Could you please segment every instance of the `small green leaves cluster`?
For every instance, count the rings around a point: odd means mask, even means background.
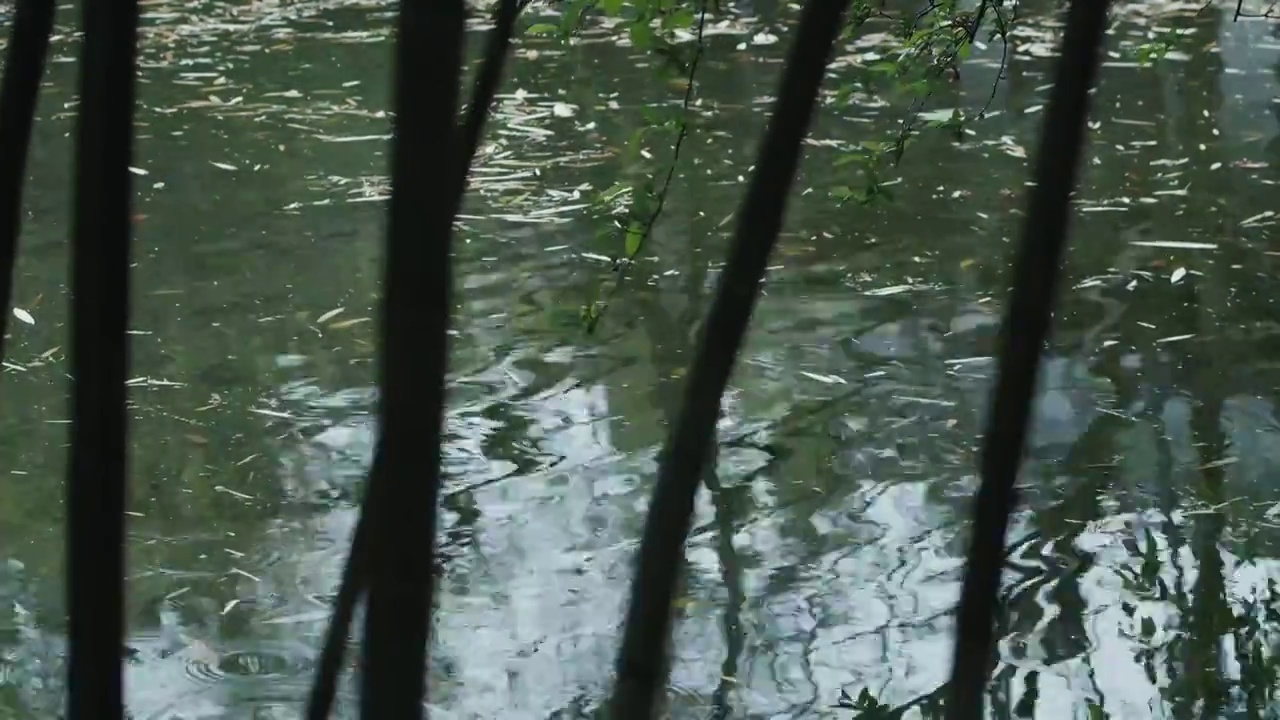
[[[637,49],[650,54],[658,86],[669,87],[677,80],[683,96],[681,101],[640,107],[640,121],[631,131],[619,157],[619,179],[612,186],[597,193],[587,211],[596,222],[597,234],[603,239],[619,237],[621,254],[615,255],[613,284],[607,293],[597,290],[597,297],[582,308],[582,318],[588,329],[593,329],[607,305],[608,297],[620,284],[628,266],[640,255],[660,214],[679,159],[679,149],[688,133],[689,107],[694,94],[696,66],[703,50],[701,29],[707,14],[703,3],[684,0],[562,0],[559,24],[534,24],[528,32],[555,35],[566,42],[578,34],[589,17],[602,16],[612,21],[607,26]],[[696,43],[687,43],[690,31],[696,32]]]
[[[846,150],[836,162],[857,170],[862,182],[859,187],[844,185],[832,188],[830,195],[841,203],[852,202],[863,204],[893,197],[882,181],[884,171],[900,162],[907,147],[921,129],[944,130],[960,136],[966,123],[981,116],[986,108],[972,117],[957,109],[948,113],[927,112],[929,100],[941,85],[958,80],[961,65],[969,56],[980,30],[986,29],[988,42],[995,40],[1006,41],[1013,17],[1003,12],[1003,0],[983,0],[976,12],[961,11],[954,0],[932,3],[922,11],[892,16],[861,0],[854,7],[845,36],[851,39],[873,20],[878,28],[888,23],[895,31],[896,44],[886,47],[878,58],[860,67],[836,92],[835,103],[855,109],[867,97],[883,98],[896,107],[908,107],[907,114],[897,131],[883,140],[865,140]]]

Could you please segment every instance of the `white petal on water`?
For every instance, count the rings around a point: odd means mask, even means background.
[[[566,118],[574,116],[577,112],[574,106],[561,102],[557,102],[552,107],[552,112],[554,116],[561,118]]]
[[[316,324],[322,324],[332,319],[344,311],[345,307],[337,307],[323,314],[316,319]]]
[[[210,164],[220,169],[232,171],[239,169],[234,165],[214,161],[210,161]]]
[[[827,384],[848,384],[844,379],[834,375],[822,375],[805,371],[800,371],[800,374],[808,378]]]
[[[1262,224],[1258,222],[1274,216],[1278,213],[1268,210],[1242,220],[1239,224],[1242,226],[1248,226],[1256,224]]]
[[[863,295],[877,297],[894,295],[914,290],[917,287],[910,285],[897,285],[865,291]]]
[[[27,311],[21,308],[14,307],[12,313],[14,316],[23,322],[30,325],[34,325],[35,321],[32,315]]]
[[[1176,284],[1182,280],[1186,276],[1187,272],[1184,267],[1178,267],[1172,274],[1170,278],[1171,284]]]
[[[1211,250],[1219,248],[1217,243],[1190,242],[1178,241],[1130,241],[1129,244],[1136,246],[1187,249],[1200,249]]]

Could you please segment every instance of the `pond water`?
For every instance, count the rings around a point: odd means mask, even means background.
[[[374,322],[384,207],[391,8],[356,0],[174,3],[146,2],[138,122],[128,703],[135,718],[298,718],[349,537],[372,439]],[[1246,717],[1252,668],[1269,667],[1272,638],[1239,619],[1262,614],[1277,567],[1280,431],[1274,408],[1280,147],[1277,23],[1183,5],[1137,3],[1118,12],[1099,88],[1065,284],[1014,527],[992,717]],[[724,412],[718,463],[699,499],[675,646],[670,717],[852,717],[839,698],[863,691],[917,718],[945,682],[983,412],[994,369],[989,354],[1051,72],[1055,24],[1045,2],[1023,2],[1031,21],[991,100],[992,114],[961,139],[927,132],[891,173],[892,202],[838,205],[828,191],[858,181],[838,150],[891,131],[903,109],[826,99]],[[433,718],[588,717],[606,692],[634,553],[662,443],[775,86],[782,52],[749,16],[717,17],[679,177],[651,246],[594,335],[583,333],[578,310],[610,276],[607,258],[621,249],[581,207],[628,170],[621,148],[648,103],[679,101],[634,51],[593,32],[572,48],[535,36],[520,41],[460,225],[443,568],[431,679]],[[0,717],[49,718],[60,705],[63,626],[61,496],[67,424],[67,239],[76,52],[66,6],[37,126],[15,303],[36,322],[12,322],[0,413]],[[936,107],[982,108],[1000,71],[998,43],[974,56]],[[1155,31],[1178,33],[1173,52],[1152,67],[1134,62],[1132,49]],[[347,687],[338,713],[354,716]]]

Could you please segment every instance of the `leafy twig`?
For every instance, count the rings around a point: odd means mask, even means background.
[[[709,0],[700,0],[695,49],[688,66],[687,81],[681,108],[681,115],[669,165],[662,186],[657,195],[655,207],[645,221],[634,245],[628,241],[624,249],[624,257],[614,263],[615,279],[604,299],[596,301],[584,309],[587,333],[593,333],[613,297],[625,279],[628,268],[643,249],[656,223],[664,209],[666,199],[678,165],[681,148],[688,134],[690,107],[693,99],[695,75],[704,50],[704,30]],[[630,229],[626,229],[627,236],[631,235]]]

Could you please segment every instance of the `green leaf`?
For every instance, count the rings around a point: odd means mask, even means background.
[[[557,25],[546,23],[538,23],[529,27],[526,31],[528,34],[539,35],[552,35],[558,33],[560,29]]]
[[[625,238],[624,249],[625,254],[628,259],[633,259],[640,250],[643,239],[644,232],[643,227],[638,221],[633,221],[628,228]]]
[[[662,20],[662,26],[664,30],[686,29],[692,27],[695,22],[695,15],[692,9],[688,8],[681,8],[665,16]]]
[[[648,49],[653,46],[655,37],[653,30],[649,25],[647,21],[642,20],[631,23],[628,28],[629,37],[633,46],[638,49]]]

